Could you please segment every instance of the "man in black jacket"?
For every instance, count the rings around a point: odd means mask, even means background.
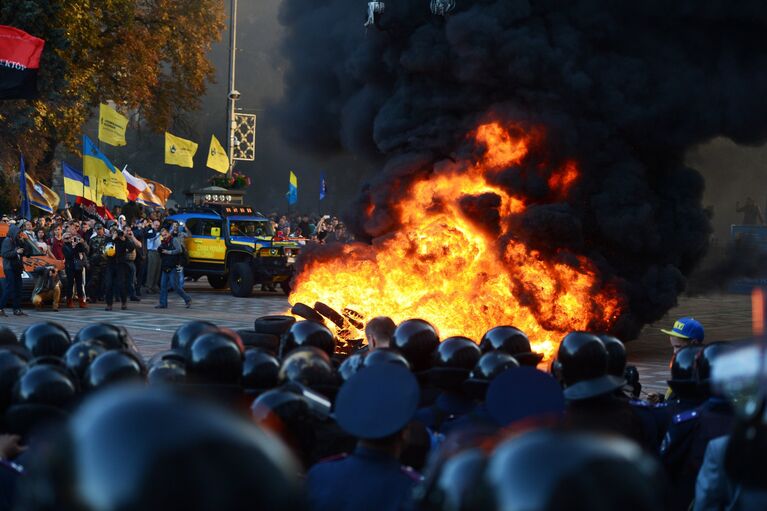
[[[104,254],[106,259],[105,276],[105,294],[106,306],[105,310],[111,311],[115,294],[120,297],[122,310],[127,310],[127,291],[126,280],[128,271],[127,262],[127,254],[135,250],[135,246],[125,235],[124,231],[115,228],[112,232],[111,240],[106,245],[104,249]]]
[[[23,246],[25,237],[26,237],[17,225],[12,225],[9,229],[8,233],[0,248],[0,254],[3,260],[3,271],[5,275],[2,297],[0,299],[0,316],[6,316],[4,309],[8,299],[12,299],[13,307],[13,314],[17,316],[21,316],[25,315],[21,309],[23,258],[25,250]]]
[[[83,239],[79,238],[79,234],[74,235],[68,231],[64,236],[64,244],[63,249],[65,260],[65,266],[67,278],[65,282],[65,294],[68,308],[72,308],[74,296],[76,292],[80,308],[86,308],[85,281],[85,271],[88,266],[88,248]]]

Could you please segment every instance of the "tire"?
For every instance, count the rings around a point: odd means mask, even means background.
[[[251,297],[254,284],[254,276],[249,263],[245,262],[240,262],[233,265],[229,277],[229,285],[232,295],[238,297]]]
[[[212,288],[218,290],[225,289],[228,285],[228,277],[225,275],[207,275],[208,282]]]
[[[246,348],[260,348],[274,355],[278,352],[280,340],[278,336],[273,334],[258,333],[252,330],[238,330],[237,332],[240,336]]]
[[[344,317],[336,311],[329,306],[321,302],[316,302],[314,305],[314,309],[323,316],[328,319],[340,328],[344,328]]]
[[[309,320],[324,324],[324,317],[312,308],[305,304],[299,302],[292,307],[291,312],[293,314],[301,317],[307,320]]]
[[[282,315],[271,315],[269,316],[263,316],[256,319],[254,325],[254,331],[257,333],[280,336],[289,329],[296,321],[295,317]]]
[[[289,296],[291,291],[290,281],[285,281],[280,283],[280,286],[282,290],[286,296]]]

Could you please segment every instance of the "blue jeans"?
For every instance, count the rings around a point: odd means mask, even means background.
[[[17,310],[21,308],[22,282],[21,273],[15,273],[15,272],[10,275],[6,275],[4,279],[2,297],[0,297],[0,309],[4,309],[9,299],[12,299],[13,309]]]
[[[167,308],[168,302],[168,290],[171,285],[175,288],[176,293],[187,303],[191,302],[191,298],[184,290],[184,278],[183,267],[181,270],[161,271],[160,284],[160,305]]]

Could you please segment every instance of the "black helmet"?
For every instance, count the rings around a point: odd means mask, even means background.
[[[248,392],[253,394],[260,393],[277,386],[280,364],[276,357],[273,356],[266,351],[256,348],[252,348],[245,351],[242,372],[242,386]]]
[[[283,335],[281,341],[281,357],[286,357],[290,352],[299,347],[308,346],[312,346],[322,350],[330,357],[334,356],[336,342],[333,333],[324,325],[311,320],[295,322]]]
[[[13,388],[11,405],[7,410],[5,416],[5,425],[10,433],[26,435],[37,427],[50,422],[56,422],[64,419],[69,409],[75,404],[78,393],[78,388],[74,377],[63,366],[44,363],[27,367],[20,375]]]
[[[603,334],[597,335],[605,346],[608,354],[608,367],[607,371],[609,375],[623,378],[625,373],[627,357],[624,343],[614,336]]]
[[[44,322],[31,325],[25,329],[21,336],[20,343],[30,352],[33,357],[49,356],[62,357],[72,343],[69,334],[64,327],[56,323],[50,322]]]
[[[305,346],[292,351],[283,361],[279,373],[279,383],[293,382],[306,386],[329,397],[334,396],[338,386],[337,378],[333,366],[327,353],[313,346]]]
[[[127,330],[122,326],[115,325],[107,323],[96,323],[83,327],[77,334],[73,342],[86,341],[97,341],[110,350],[124,349],[136,352],[138,351],[134,341]]]
[[[286,449],[254,426],[220,409],[182,398],[176,394],[158,389],[143,392],[126,388],[101,393],[85,405],[63,432],[63,438],[52,447],[53,451],[25,473],[30,485],[19,493],[18,502],[25,509],[77,509],[83,511],[111,509],[140,509],[144,511],[164,511],[170,509],[192,509],[200,511],[229,511],[246,509],[256,503],[262,510],[304,509],[297,477],[298,470]]]
[[[195,321],[187,322],[176,330],[172,338],[171,345],[171,349],[177,349],[186,350],[191,343],[199,336],[203,334],[217,331],[218,329],[216,325],[207,321],[197,320]]]
[[[147,381],[150,386],[169,384],[182,384],[186,382],[186,366],[184,360],[180,358],[167,357],[169,358],[160,359],[149,367],[147,374]]]
[[[481,351],[475,342],[468,338],[455,336],[447,338],[440,343],[432,355],[432,366],[429,372],[429,378],[436,386],[448,390],[457,390],[467,378],[481,357]]]
[[[716,358],[732,349],[731,343],[719,341],[704,345],[697,355],[695,363],[696,367],[696,376],[702,391],[706,392],[710,392],[709,383],[711,375],[711,369]]]
[[[544,429],[530,432],[506,441],[497,447],[489,462],[485,480],[489,487],[489,495],[499,509],[509,510],[523,509],[531,511],[593,509],[630,509],[636,511],[665,509],[666,487],[664,473],[660,466],[637,445],[625,439],[599,436],[591,434],[559,432]],[[603,491],[594,492],[592,488],[599,488]],[[551,463],[551,459],[558,459],[557,463]]]
[[[620,378],[607,374],[608,360],[608,354],[604,344],[596,335],[584,332],[573,332],[566,335],[559,347],[557,360],[561,368],[562,381],[566,387],[564,393],[566,399],[573,400],[586,399],[610,393],[622,387],[625,382]]]
[[[91,391],[103,388],[110,385],[127,382],[143,382],[146,374],[144,363],[136,353],[126,350],[110,350],[99,355],[92,361],[85,374],[84,387]]]
[[[410,365],[407,359],[402,354],[395,350],[388,348],[378,348],[365,355],[363,363],[365,368],[379,364],[388,363],[398,364],[410,370]]]
[[[0,414],[4,411],[10,403],[14,386],[19,376],[27,365],[27,360],[18,353],[7,349],[0,349]]]
[[[393,347],[402,353],[409,362],[414,371],[422,371],[428,368],[431,355],[439,344],[439,335],[434,326],[422,319],[409,319],[399,324],[395,330],[393,336]]]
[[[698,355],[703,348],[701,344],[691,344],[681,348],[673,355],[670,368],[671,378],[667,383],[672,390],[678,397],[687,398],[696,397],[698,392],[696,369],[696,359]]]
[[[91,341],[80,341],[76,342],[69,347],[64,355],[64,359],[66,366],[80,381],[84,381],[85,376],[87,369],[95,358],[108,350],[98,341],[95,340]]]
[[[240,345],[229,334],[219,331],[199,335],[188,347],[187,374],[194,383],[213,385],[240,385],[243,368],[243,356]]]
[[[481,356],[474,368],[471,372],[468,379],[464,382],[463,387],[467,394],[478,399],[483,399],[491,380],[501,373],[508,369],[520,366],[519,362],[513,357],[507,353],[502,351],[489,351]]]
[[[468,511],[485,508],[481,503],[486,502],[484,478],[487,464],[487,457],[481,449],[475,448],[470,448],[449,457],[441,464],[436,467],[436,473],[427,479],[427,482],[416,490],[417,509],[425,511],[443,511],[447,510]]]
[[[355,353],[345,359],[340,365],[338,369],[338,373],[342,381],[345,382],[360,370],[364,365],[365,356],[360,353]]]
[[[0,347],[11,345],[18,346],[19,342],[15,333],[8,327],[4,325],[0,325]]]
[[[517,328],[512,326],[497,326],[487,331],[483,336],[480,342],[480,348],[483,353],[498,350],[503,351],[513,356],[522,365],[535,367],[543,358],[543,354],[532,351],[529,339],[526,334]]]

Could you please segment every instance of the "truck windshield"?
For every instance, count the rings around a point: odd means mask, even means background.
[[[231,220],[229,226],[231,236],[262,237],[272,237],[274,233],[271,222],[264,220]]]

